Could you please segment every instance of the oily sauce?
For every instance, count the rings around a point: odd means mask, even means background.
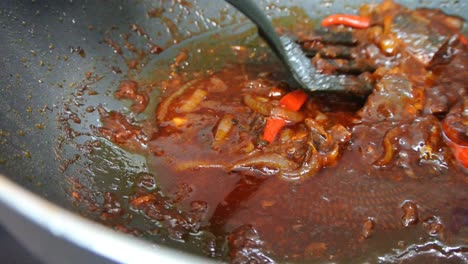
[[[287,76],[278,65],[250,64],[233,64],[211,74],[199,74],[188,80],[181,75],[175,75],[161,85],[161,100],[152,118],[141,122],[134,122],[121,113],[100,109],[102,125],[98,133],[125,148],[144,155],[155,180],[148,176],[136,179],[137,191],[128,199],[132,210],[158,221],[169,233],[170,238],[181,241],[198,232],[211,233],[211,243],[205,243],[207,255],[226,259],[235,263],[267,263],[277,261],[287,261],[395,262],[430,254],[431,259],[442,258],[466,261],[468,229],[467,169],[457,160],[443,135],[442,121],[453,106],[459,110],[450,112],[462,121],[452,122],[459,133],[467,133],[463,113],[467,111],[468,48],[459,42],[449,40],[456,23],[439,11],[421,10],[411,11],[390,1],[385,1],[373,11],[375,28],[352,32],[354,41],[347,46],[311,42],[322,41],[303,32],[297,33],[306,49],[321,47],[313,61],[324,63],[324,45],[339,50],[347,49],[348,58],[360,59],[365,67],[351,74],[366,74],[375,90],[368,96],[320,92],[311,94],[299,112],[282,112],[289,122],[270,144],[261,138],[266,121],[277,107],[280,98],[295,88],[286,82]],[[425,35],[428,26],[419,20],[422,15],[443,18],[432,33],[439,37],[427,50],[397,39],[415,28]],[[133,100],[132,111],[143,112],[150,98],[138,87],[138,80],[122,81],[115,97]],[[388,25],[376,18],[378,13],[396,17],[390,30],[384,31]],[[340,64],[326,63],[331,72],[341,72]],[[422,23],[411,29],[401,21]],[[435,63],[438,51],[445,56],[444,61]],[[390,53],[388,44],[390,38],[397,43]],[[158,189],[144,187],[147,182]],[[450,34],[442,29],[451,27]]]

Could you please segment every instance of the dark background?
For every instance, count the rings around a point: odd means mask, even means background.
[[[0,257],[1,263],[8,264],[43,264],[36,258],[12,237],[0,224]]]

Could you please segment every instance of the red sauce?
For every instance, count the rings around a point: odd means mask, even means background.
[[[148,95],[144,92],[142,92],[138,91],[138,85],[136,82],[132,81],[124,80],[126,81],[121,81],[118,89],[114,94],[115,98],[118,99],[129,99],[133,101],[133,103],[131,107],[131,110],[136,113],[140,113],[144,111],[146,109],[148,102]]]
[[[227,255],[230,261],[237,263],[252,261],[263,263],[279,260],[359,261],[378,261],[373,256],[396,262],[400,257],[391,254],[396,247],[404,256],[414,248],[422,254],[440,250],[439,242],[452,247],[448,255],[467,254],[466,242],[468,209],[467,174],[456,161],[442,135],[441,120],[455,104],[466,97],[466,81],[468,77],[468,51],[462,44],[452,43],[451,49],[456,49],[449,60],[432,66],[429,62],[439,55],[431,51],[449,44],[429,43],[426,51],[398,38],[410,30],[396,19],[389,30],[370,29],[353,31],[353,40],[348,48],[352,58],[365,61],[366,68],[375,84],[372,94],[367,98],[339,94],[321,93],[310,94],[307,102],[299,111],[302,116],[287,125],[270,145],[260,138],[271,109],[278,107],[279,98],[292,88],[284,83],[285,77],[276,67],[253,65],[233,65],[215,73],[186,82],[176,77],[165,85],[154,118],[143,123],[136,123],[118,113],[101,111],[102,126],[98,133],[119,145],[146,156],[149,169],[155,174],[158,188],[166,195],[144,185],[155,185],[149,178],[139,178],[135,184],[140,187],[128,201],[136,211],[158,221],[168,230],[171,238],[180,240],[201,230],[212,234],[217,238],[207,246],[211,256]],[[380,28],[389,26],[377,18],[378,13],[413,21],[422,15],[448,17],[437,11],[424,10],[410,11],[400,6],[386,2],[375,10],[373,25]],[[118,99],[133,100],[132,110],[137,113],[145,110],[149,99],[135,81],[122,81],[114,96]],[[453,28],[455,23],[447,17],[432,32],[427,21],[414,27],[422,34],[427,30],[443,39],[448,35],[457,33]],[[390,37],[396,39],[395,54],[387,54],[377,42]],[[120,213],[109,195],[107,217]],[[301,32],[304,45],[311,48],[310,41],[325,41]],[[468,128],[466,124],[456,123],[456,131]],[[228,249],[215,244],[227,240]],[[325,42],[313,47],[335,45]],[[181,211],[168,209],[167,203]]]

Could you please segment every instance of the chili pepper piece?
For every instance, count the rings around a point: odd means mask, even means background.
[[[273,142],[276,137],[281,130],[286,124],[286,122],[284,119],[272,118],[268,118],[265,126],[263,135],[263,139],[269,142],[269,143]]]
[[[443,134],[445,141],[452,151],[452,152],[454,156],[460,163],[464,168],[468,168],[468,142],[462,140],[453,129],[451,129],[444,121],[442,124],[442,128]]]
[[[466,46],[468,49],[468,40],[463,34],[459,34],[459,38],[460,42]]]
[[[293,111],[298,111],[302,106],[304,104],[308,97],[307,93],[301,90],[295,90],[283,96],[280,100],[279,104],[287,109]]]
[[[279,105],[291,111],[298,111],[306,101],[308,97],[307,93],[302,90],[295,90],[283,96],[280,100]],[[263,139],[269,142],[269,143],[273,142],[277,135],[286,124],[286,120],[280,118],[276,118],[270,117],[267,121],[265,126],[263,135]]]
[[[359,29],[364,29],[369,27],[370,25],[370,19],[367,17],[345,14],[333,14],[323,19],[321,25],[324,27],[332,26],[337,25],[342,25],[351,27]]]
[[[468,147],[460,145],[451,140],[444,132],[445,138],[445,140],[447,144],[450,148],[454,156],[460,163],[464,168],[468,168]]]

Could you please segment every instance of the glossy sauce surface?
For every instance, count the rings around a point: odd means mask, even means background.
[[[329,50],[321,47],[322,56],[311,59],[323,72],[350,72],[323,59],[324,53],[333,49],[350,49],[352,59],[366,63],[354,76],[367,72],[374,91],[366,98],[347,94],[325,93],[311,94],[298,113],[285,113],[291,117],[272,144],[261,139],[266,120],[278,105],[279,100],[294,88],[285,82],[287,76],[278,66],[254,64],[229,65],[219,71],[187,80],[177,76],[161,85],[162,96],[153,119],[142,122],[132,122],[120,113],[101,110],[101,134],[120,146],[146,156],[148,165],[164,197],[160,193],[145,187],[145,180],[153,185],[154,178],[139,179],[136,185],[140,187],[128,201],[134,210],[161,223],[175,240],[183,240],[189,233],[206,232],[213,236],[206,245],[206,255],[226,257],[234,263],[285,261],[360,261],[373,260],[402,261],[415,252],[422,256],[466,259],[468,200],[466,169],[458,162],[443,137],[441,121],[451,109],[466,109],[449,112],[462,122],[451,122],[462,138],[467,126],[463,112],[467,110],[468,49],[461,43],[453,42],[448,60],[430,66],[443,44],[432,42],[425,51],[403,40],[398,45],[398,52],[384,52],[378,41],[389,37],[375,28],[351,33],[358,43],[345,47],[324,43],[312,43],[315,39],[303,31],[296,34],[309,51],[320,45],[328,45]],[[405,36],[408,30],[402,21],[417,19],[421,16],[445,16],[437,11],[408,11],[402,7],[381,5],[375,12],[395,16],[391,37]],[[134,99],[133,110],[138,112],[147,99],[132,81],[122,82],[116,97]],[[447,44],[448,38],[439,32],[453,26],[441,23],[438,29],[430,34],[439,34],[439,40]],[[169,210],[166,203],[180,211]],[[426,29],[427,24],[421,23],[419,27]],[[334,52],[328,59],[336,59]]]

